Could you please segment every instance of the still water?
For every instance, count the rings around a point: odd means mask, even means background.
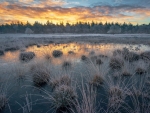
[[[46,67],[51,68],[51,75],[56,76],[63,74],[69,74],[72,76],[76,76],[77,79],[80,80],[77,76],[82,75],[88,75],[92,74],[90,72],[94,73],[94,67],[89,64],[85,63],[80,59],[83,55],[90,58],[94,56],[106,56],[106,58],[102,59],[104,63],[103,65],[103,69],[108,66],[108,59],[113,56],[113,51],[118,49],[122,50],[124,48],[128,48],[129,50],[139,54],[145,51],[150,51],[150,46],[140,44],[138,45],[121,44],[107,43],[102,43],[98,44],[92,43],[74,42],[72,43],[67,43],[57,44],[53,43],[48,45],[37,45],[31,46],[27,48],[23,48],[17,51],[11,52],[12,51],[5,52],[4,56],[0,56],[0,85],[3,86],[7,86],[3,88],[6,90],[7,94],[6,94],[9,99],[9,105],[1,111],[0,112],[5,113],[30,113],[27,111],[25,112],[22,106],[26,105],[26,101],[25,95],[29,94],[29,99],[32,103],[32,109],[33,109],[31,113],[44,113],[48,111],[50,113],[53,111],[50,107],[49,101],[43,99],[41,95],[45,95],[44,91],[38,89],[33,85],[31,73],[29,71],[34,63],[35,63],[42,65],[46,65]],[[22,63],[19,59],[20,52],[34,52],[35,54],[35,58],[31,60],[32,61],[26,63]],[[54,58],[52,54],[54,50],[58,50],[62,51],[63,55],[61,57],[55,58]],[[72,67],[66,70],[67,69],[62,69],[62,64],[66,61],[71,62],[72,66]],[[44,90],[48,90],[51,95],[52,91],[49,86],[43,86]],[[18,75],[25,75],[23,79],[17,79]],[[99,89],[99,92],[104,92],[101,94],[105,95],[105,90],[103,89]],[[105,97],[101,95],[98,96],[101,96],[97,98],[103,99]],[[41,100],[40,99],[44,101],[38,101],[37,103],[37,100]],[[106,105],[103,105],[105,110]],[[91,67],[92,68],[88,68],[86,67]],[[44,64],[40,64],[41,62]],[[87,69],[89,70],[91,71],[87,71]],[[103,101],[107,101],[107,98],[106,100]]]

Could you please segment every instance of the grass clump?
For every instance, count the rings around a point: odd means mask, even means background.
[[[141,75],[146,73],[147,71],[144,69],[140,67],[135,70],[137,72],[135,73]]]
[[[72,62],[66,61],[62,64],[62,67],[65,67],[63,68],[67,67],[71,67],[71,63]]]
[[[115,56],[123,54],[121,53],[123,52],[119,49],[115,50],[113,52],[114,57]]]
[[[46,60],[51,60],[51,56],[48,54],[46,54],[45,57]]]
[[[6,53],[8,51],[15,51],[19,50],[19,47],[7,47],[9,48],[5,48]]]
[[[81,58],[81,60],[85,61],[88,60],[88,57],[84,55],[82,55]]]
[[[33,52],[21,52],[19,58],[21,61],[27,62],[31,60],[35,57],[35,53]]]
[[[123,50],[120,50],[118,49],[113,52],[113,55],[116,56],[118,55],[123,56],[124,59],[130,62],[136,61],[140,59],[140,55],[139,55],[134,52],[130,52],[128,48],[123,48]]]
[[[4,55],[4,51],[2,50],[0,50],[0,56]]]
[[[65,75],[65,76],[60,77],[56,79],[51,79],[49,83],[49,85],[53,88],[51,89],[55,89],[55,88],[60,86],[63,85],[67,85],[67,86],[71,85],[71,80],[69,76]]]
[[[31,67],[31,71],[33,82],[36,86],[42,86],[48,83],[50,79],[50,73],[48,69],[44,66],[38,64],[36,65]]]
[[[118,69],[122,68],[123,65],[124,67],[124,62],[121,58],[115,57],[113,59],[112,57],[109,64],[112,69]]]
[[[124,93],[122,89],[116,86],[112,86],[109,90],[109,103],[108,104],[111,109],[112,107],[112,111],[114,111],[118,110],[121,106],[121,105],[124,101]]]
[[[68,54],[72,55],[70,54],[74,55],[75,54],[74,51],[68,51]]]
[[[104,80],[100,75],[95,75],[94,77],[93,75],[92,81],[91,79],[90,84],[95,86],[99,86],[103,84]]]
[[[81,95],[80,101],[78,98],[77,103],[75,106],[76,110],[77,113],[95,113],[99,112],[97,110],[98,107],[99,109],[99,105],[96,104],[96,99],[97,95],[96,90],[93,90],[95,89],[87,84],[83,84],[83,81],[80,89],[79,87]]]
[[[4,108],[7,103],[7,99],[5,94],[0,94],[0,111]]]
[[[140,55],[142,59],[145,59],[150,60],[150,51],[146,51],[146,52],[141,53],[141,55]]]
[[[130,62],[136,61],[140,59],[140,56],[137,54],[133,52],[129,52],[125,54],[124,55],[124,59]]]
[[[127,71],[123,71],[121,75],[124,76],[132,76],[132,74],[131,73]]]
[[[54,50],[52,54],[54,56],[52,57],[58,58],[56,57],[61,57],[63,54],[63,52],[59,50]]]
[[[96,62],[97,65],[99,65],[103,64],[103,61],[101,59],[97,59]]]
[[[54,92],[53,95],[52,104],[53,108],[54,108],[59,111],[63,110],[67,110],[74,105],[76,100],[77,96],[75,92],[72,87],[70,87],[66,85],[62,85],[58,87],[57,87]]]
[[[47,82],[48,84],[48,82],[50,78],[49,73],[42,70],[36,70],[33,74],[33,81],[35,85],[40,86],[45,85]]]

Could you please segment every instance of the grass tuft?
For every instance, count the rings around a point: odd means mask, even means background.
[[[103,84],[104,80],[100,75],[97,75],[93,76],[92,80],[90,82],[91,85],[97,86],[101,86]]]
[[[5,106],[7,103],[7,99],[5,94],[0,94],[0,110],[2,110]]]
[[[69,76],[65,75],[65,76],[60,77],[56,79],[51,79],[49,83],[49,85],[53,88],[51,89],[55,89],[55,88],[60,86],[63,85],[67,85],[67,86],[71,85],[71,80]]]
[[[115,57],[113,59],[112,57],[109,64],[112,69],[119,69],[123,67],[124,66],[124,62],[121,58]]]
[[[59,50],[54,50],[52,53],[52,54],[55,58],[60,57],[63,55],[63,52]]]
[[[72,87],[70,87],[66,85],[62,85],[58,87],[57,87],[54,92],[53,95],[52,104],[53,108],[55,108],[57,110],[68,109],[73,106],[75,101],[76,101],[77,96],[75,92]]]

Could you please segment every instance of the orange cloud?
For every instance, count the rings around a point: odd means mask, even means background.
[[[19,0],[19,2],[25,3],[29,3],[34,1],[32,0]]]
[[[74,23],[78,21],[87,22],[97,21],[98,22],[117,22],[121,23],[126,22],[130,22],[135,24],[139,22],[142,22],[143,18],[148,18],[146,17],[150,16],[150,10],[146,8],[130,7],[123,7],[125,6],[119,7],[104,6],[88,7],[75,7],[71,8],[53,7],[49,7],[51,6],[55,6],[56,4],[56,2],[48,2],[54,0],[43,0],[38,7],[37,4],[36,4],[29,6],[24,6],[16,4],[10,4],[7,2],[0,4],[0,11],[1,19],[0,17],[1,22],[0,24],[10,23],[13,21],[19,21],[24,22],[24,23],[28,21],[32,23],[33,23],[36,21],[43,22],[41,23],[46,23],[47,20],[49,20],[55,23],[66,22]],[[65,4],[65,2],[60,0],[58,0],[59,5]],[[30,2],[32,2],[32,0],[27,0]],[[132,15],[127,13],[133,13]],[[19,0],[21,1],[23,0]],[[138,19],[137,17],[138,15]]]

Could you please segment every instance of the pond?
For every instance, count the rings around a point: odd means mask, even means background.
[[[97,112],[103,113],[104,111],[115,112],[131,112],[135,111],[138,106],[142,109],[142,105],[144,104],[146,108],[145,109],[149,108],[148,104],[144,103],[150,103],[149,99],[149,90],[148,86],[150,85],[149,77],[150,67],[150,57],[144,52],[150,51],[150,46],[139,44],[138,45],[109,43],[99,43],[77,42],[71,42],[69,43],[54,43],[42,45],[35,45],[24,48],[14,51],[7,51],[4,55],[0,56],[0,97],[0,101],[6,104],[5,107],[0,104],[0,112],[5,113],[42,113],[61,112],[63,111],[70,112],[70,109],[76,112],[80,112],[87,107]],[[29,53],[32,56],[28,57]],[[6,99],[2,96],[5,95]],[[139,101],[140,104],[136,106],[137,105]]]

